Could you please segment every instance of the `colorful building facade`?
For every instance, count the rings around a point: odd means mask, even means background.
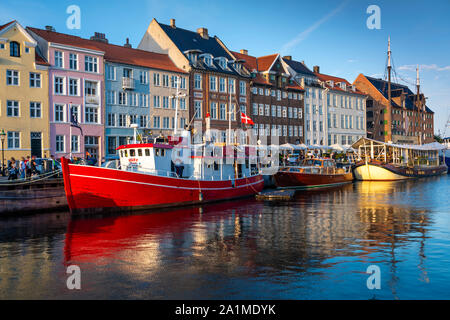
[[[4,131],[5,135],[4,151],[5,161],[13,157],[18,160],[23,156],[50,157],[49,123],[48,78],[48,64],[40,53],[35,39],[16,21],[12,21],[0,27],[0,132]],[[0,162],[2,162],[1,155],[0,153]]]
[[[49,90],[48,90],[50,110],[49,118],[50,122],[50,140],[51,152],[56,158],[65,157],[75,157],[84,158],[88,156],[100,160],[105,156],[104,130],[104,65],[103,60],[104,52],[100,51],[88,40],[73,36],[56,32],[50,26],[45,30],[27,27],[27,31],[36,39],[39,49],[50,64],[49,73]],[[71,121],[75,119],[81,129],[71,126]]]

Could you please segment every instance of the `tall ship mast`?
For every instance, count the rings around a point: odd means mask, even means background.
[[[391,45],[390,36],[388,39],[388,63],[387,67],[388,75],[388,102],[387,107],[385,111],[385,120],[384,124],[385,128],[385,142],[392,142],[392,106],[391,101],[392,97],[391,84],[391,73],[392,69],[391,54]]]

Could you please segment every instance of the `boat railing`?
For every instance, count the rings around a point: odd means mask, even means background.
[[[306,166],[300,166],[294,167],[290,166],[292,167],[286,167],[282,169],[282,171],[289,172],[307,173],[310,174],[326,174],[330,175],[339,174],[345,174],[349,172],[350,171],[350,167],[339,168],[333,167],[328,167]]]
[[[164,177],[168,177],[179,178],[179,176],[174,172],[165,170],[151,169],[136,165],[129,165],[125,167],[125,171],[140,173],[158,176]]]

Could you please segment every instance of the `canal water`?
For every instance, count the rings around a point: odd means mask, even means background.
[[[360,182],[333,189],[297,192],[294,200],[287,202],[265,202],[252,199],[165,211],[74,219],[67,213],[55,213],[0,220],[0,298],[23,299],[208,299],[450,299],[450,175],[420,180],[393,182]],[[72,265],[80,266],[81,273],[81,290],[68,290],[66,268]],[[381,288],[369,290],[367,268],[372,265],[379,266]]]

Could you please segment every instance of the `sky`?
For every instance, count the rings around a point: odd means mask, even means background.
[[[110,1],[61,0],[55,1],[31,0],[0,0],[0,25],[15,19],[24,26],[43,27],[51,24],[57,31],[88,38],[96,32],[105,33],[110,43],[124,44],[128,37],[133,47],[137,47],[151,20],[155,17],[159,22],[168,24],[171,18],[175,18],[177,27],[194,30],[200,27],[207,27],[210,35],[217,35],[230,50],[248,49],[250,55],[261,56],[276,53],[292,56],[295,60],[304,61],[311,70],[316,65],[320,66],[320,72],[345,78],[352,83],[359,73],[384,79],[386,71],[387,38],[391,37],[393,59],[395,71],[394,80],[407,85],[415,92],[416,65],[420,65],[421,88],[427,99],[427,104],[435,113],[435,132],[443,134],[450,115],[450,0],[323,0],[319,1],[301,0],[256,1],[252,0],[227,1],[211,0],[156,0]],[[67,29],[66,21],[70,16],[65,12],[70,5],[77,5],[81,11],[81,28],[77,30]],[[380,9],[381,29],[369,29],[366,22],[373,14],[366,11],[370,5],[377,5]],[[450,126],[444,134],[450,137]]]

